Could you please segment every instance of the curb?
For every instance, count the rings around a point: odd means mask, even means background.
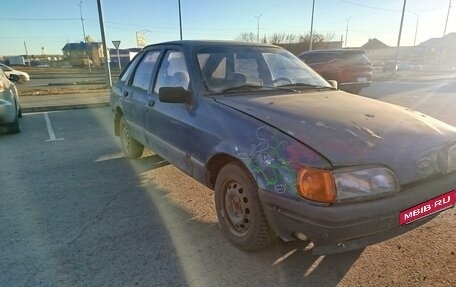
[[[80,104],[60,105],[50,106],[28,107],[21,107],[22,112],[25,113],[42,112],[53,111],[72,110],[77,109],[98,108],[103,107],[107,107],[109,106],[109,102],[102,102],[100,103]]]

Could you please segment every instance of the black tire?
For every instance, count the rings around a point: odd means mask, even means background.
[[[12,134],[20,133],[20,126],[18,117],[17,116],[14,122],[7,125],[7,133]]]
[[[215,204],[218,217],[221,228],[226,237],[234,244],[244,250],[251,251],[263,248],[271,244],[276,238],[275,234],[268,223],[260,202],[258,196],[258,187],[252,176],[241,164],[233,162],[228,164],[222,168],[217,177],[215,187]]]
[[[126,121],[124,116],[122,116],[120,122],[120,127],[119,127],[121,143],[121,147],[124,154],[127,158],[132,159],[139,158],[143,154],[144,146],[131,136],[130,135]]]
[[[362,88],[363,87],[353,87],[349,88],[346,88],[345,91],[353,94],[359,94],[361,92]]]

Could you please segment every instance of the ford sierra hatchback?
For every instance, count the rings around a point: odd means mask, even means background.
[[[313,241],[315,254],[329,254],[361,248],[404,233],[434,218],[438,212],[454,206],[456,182],[456,128],[416,111],[337,90],[299,59],[282,48],[270,45],[212,41],[177,41],[147,46],[130,62],[112,89],[110,102],[113,113],[115,134],[120,136],[121,146],[126,158],[139,158],[147,147],[192,177],[215,191],[215,206],[222,231],[231,242],[247,251],[265,247],[279,237],[287,241],[298,239]]]

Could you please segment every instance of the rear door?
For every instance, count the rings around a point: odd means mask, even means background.
[[[148,96],[151,90],[153,78],[158,58],[160,54],[160,50],[152,50],[144,53],[144,54],[140,59],[128,84],[124,86],[121,92],[122,105],[124,114],[131,133],[136,139],[142,143],[146,143],[146,138],[144,130],[145,124],[145,115]]]

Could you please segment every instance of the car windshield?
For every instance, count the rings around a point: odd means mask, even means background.
[[[286,87],[293,88],[300,90],[306,88],[330,88],[331,86],[322,78],[296,57],[290,53],[282,49],[273,47],[251,46],[240,46],[220,47],[214,46],[199,48],[196,53],[201,74],[207,91],[212,93],[245,91],[281,90]]]

